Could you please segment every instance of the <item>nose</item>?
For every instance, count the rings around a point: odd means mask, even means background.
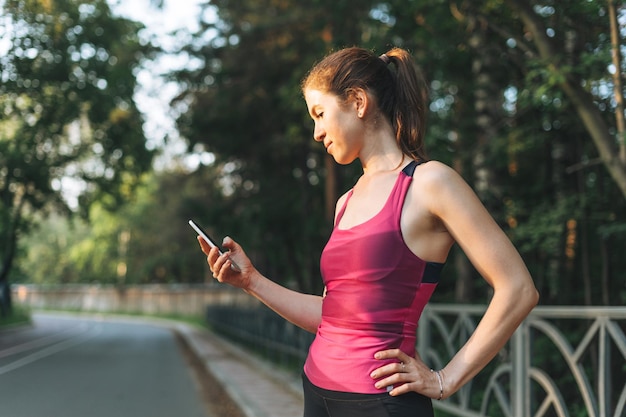
[[[323,141],[325,137],[325,133],[318,123],[315,123],[315,126],[313,134],[314,140],[318,142],[323,142]]]

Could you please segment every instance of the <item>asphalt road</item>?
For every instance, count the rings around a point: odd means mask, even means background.
[[[0,416],[5,417],[184,417],[210,417],[198,381],[174,334],[166,328],[148,324],[58,315],[38,315],[34,315],[34,326],[0,332]]]

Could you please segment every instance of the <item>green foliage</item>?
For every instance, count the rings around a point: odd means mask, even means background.
[[[115,212],[107,211],[105,203],[93,203],[86,219],[53,215],[41,220],[38,227],[21,241],[25,255],[19,259],[15,280],[41,284],[95,283],[120,285],[129,284],[185,282],[202,282],[204,276],[202,267],[204,259],[195,240],[193,232],[182,219],[184,213],[175,214],[184,198],[171,200],[166,196],[177,191],[173,183],[169,183],[170,191],[159,195],[159,189],[164,191],[169,184],[159,184],[159,179],[153,176],[146,176],[130,203],[118,208]],[[162,205],[154,202],[162,195]]]
[[[452,165],[473,185],[486,173],[487,187],[478,191],[485,204],[521,251],[547,304],[624,304],[622,272],[626,266],[622,254],[626,248],[626,200],[598,157],[598,152],[575,104],[562,88],[564,83],[585,87],[590,105],[598,111],[609,132],[615,131],[613,87],[608,70],[611,46],[604,2],[568,0],[557,8],[549,2],[530,9],[558,53],[549,59],[542,57],[521,18],[502,0],[477,2],[429,0],[422,1],[352,2],[273,0],[213,1],[206,5],[217,11],[218,21],[203,21],[211,13],[201,14],[201,28],[183,52],[198,58],[204,66],[169,74],[185,88],[173,104],[185,108],[176,123],[193,152],[209,152],[215,160],[193,172],[167,172],[147,177],[132,203],[112,215],[91,211],[92,225],[84,242],[64,252],[68,264],[81,265],[79,278],[62,270],[63,262],[50,271],[76,279],[116,280],[121,231],[131,233],[126,255],[126,282],[201,282],[207,270],[187,221],[194,217],[219,239],[227,233],[242,243],[260,270],[274,279],[313,293],[322,290],[318,267],[319,255],[333,223],[325,208],[350,187],[359,173],[358,164],[337,169],[315,142],[298,83],[312,64],[332,49],[355,44],[383,52],[393,44],[410,49],[430,82],[431,101],[427,145],[431,157]],[[442,298],[455,298],[456,277],[466,276],[452,257],[445,273]],[[469,286],[486,295],[489,288],[477,277]],[[23,124],[0,123],[0,131],[17,131]],[[25,96],[18,101],[21,108],[35,108]],[[456,299],[465,302],[482,302],[470,294]],[[104,200],[100,208],[114,206],[115,200]]]
[[[554,203],[547,201],[529,210],[529,214],[526,220],[512,231],[517,242],[519,250],[525,253],[539,252],[547,256],[557,256],[562,252],[563,240],[563,236],[567,221],[574,217],[579,219],[580,215],[576,213],[576,201],[572,201],[565,199]]]
[[[217,157],[216,166],[233,180],[234,189],[220,198],[224,205],[205,222],[237,238],[253,253],[266,248],[281,248],[275,251],[265,251],[259,260],[265,271],[284,280],[294,280],[301,289],[320,292],[321,285],[315,253],[320,252],[331,225],[325,222],[324,182],[327,175],[323,148],[312,141],[312,129],[298,84],[310,66],[328,50],[349,44],[362,43],[361,30],[369,22],[368,13],[374,3],[363,1],[350,5],[350,14],[356,18],[345,21],[343,11],[347,4],[324,2],[307,3],[263,1],[231,2],[214,1],[220,17],[219,25],[209,28],[217,32],[214,40],[202,48],[192,50],[208,64],[195,74],[179,73],[192,87],[181,99],[191,103],[190,111],[180,118],[178,125],[192,145],[200,144]],[[340,184],[342,191],[348,186]]]
[[[76,0],[40,1],[6,0],[2,7],[3,46],[8,48],[0,58],[0,224],[0,241],[7,243],[0,247],[0,282],[5,282],[15,256],[18,237],[27,230],[33,214],[53,205],[64,206],[61,196],[63,181],[70,177],[83,189],[80,208],[86,213],[91,201],[106,195],[112,208],[128,196],[141,173],[150,168],[153,153],[145,149],[141,117],[133,101],[136,80],[133,72],[143,60],[153,52],[152,46],[140,44],[137,32],[142,26],[134,22],[113,17],[106,1],[82,1]],[[61,274],[64,265],[55,265]]]
[[[410,49],[430,80],[432,101],[428,145],[431,156],[456,166],[472,183],[476,154],[482,154],[493,181],[483,198],[497,220],[506,228],[545,289],[562,287],[565,278],[581,271],[573,266],[584,256],[598,260],[596,246],[585,241],[595,237],[584,229],[595,225],[595,214],[611,210],[617,220],[625,216],[607,206],[606,193],[616,194],[605,171],[594,169],[566,172],[581,161],[595,159],[597,152],[559,85],[574,76],[593,86],[606,78],[607,54],[601,53],[590,59],[592,52],[606,52],[608,24],[601,5],[571,0],[568,13],[557,13],[552,6],[535,9],[547,30],[555,32],[554,41],[563,45],[558,68],[540,59],[530,39],[526,38],[522,22],[501,1],[452,3],[439,1],[362,3],[340,29],[335,23],[343,11],[341,4],[321,2],[295,5],[290,2],[213,2],[220,18],[216,41],[194,50],[208,64],[187,80],[196,80],[185,99],[192,103],[189,112],[179,119],[179,126],[193,145],[200,143],[217,157],[218,165],[231,166],[238,185],[227,198],[223,211],[213,210],[208,223],[227,227],[251,248],[277,248],[255,254],[270,276],[284,280],[286,261],[303,259],[320,250],[330,225],[321,221],[324,198],[322,185],[331,174],[305,128],[306,118],[296,82],[311,64],[329,50],[354,43],[384,51],[391,43]],[[493,125],[488,133],[477,127],[477,91],[489,93],[503,107],[490,110]],[[316,266],[303,263],[286,273],[297,277],[310,269],[310,279],[318,279]],[[341,169],[339,192],[349,188],[357,171]],[[574,262],[565,252],[573,231],[566,228],[569,220],[575,220]],[[569,303],[583,302],[581,292],[567,295]],[[618,262],[618,251],[609,250],[610,263]],[[615,236],[619,248],[625,244],[623,234]],[[298,207],[306,207],[306,216],[297,215]],[[568,31],[577,35],[573,42],[564,34]],[[601,266],[594,261],[589,274]],[[293,253],[293,244],[303,246]],[[317,242],[309,247],[301,242]],[[488,75],[489,84],[480,81]],[[595,185],[603,183],[602,193]]]

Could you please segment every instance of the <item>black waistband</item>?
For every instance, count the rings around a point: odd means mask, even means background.
[[[318,395],[329,399],[347,401],[356,400],[371,399],[375,399],[383,397],[389,397],[388,393],[382,392],[379,394],[369,394],[348,392],[329,390],[321,388],[313,384],[308,378],[304,372],[302,372],[303,385],[307,388],[314,392]]]

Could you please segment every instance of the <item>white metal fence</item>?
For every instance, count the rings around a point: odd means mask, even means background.
[[[497,358],[477,378],[448,400],[437,404],[437,408],[458,416],[555,417],[626,417],[626,307],[602,308],[572,306],[568,307],[537,307],[523,323]],[[436,366],[444,366],[474,330],[484,311],[484,307],[463,305],[430,305],[423,314],[418,332],[418,348],[424,360]]]

